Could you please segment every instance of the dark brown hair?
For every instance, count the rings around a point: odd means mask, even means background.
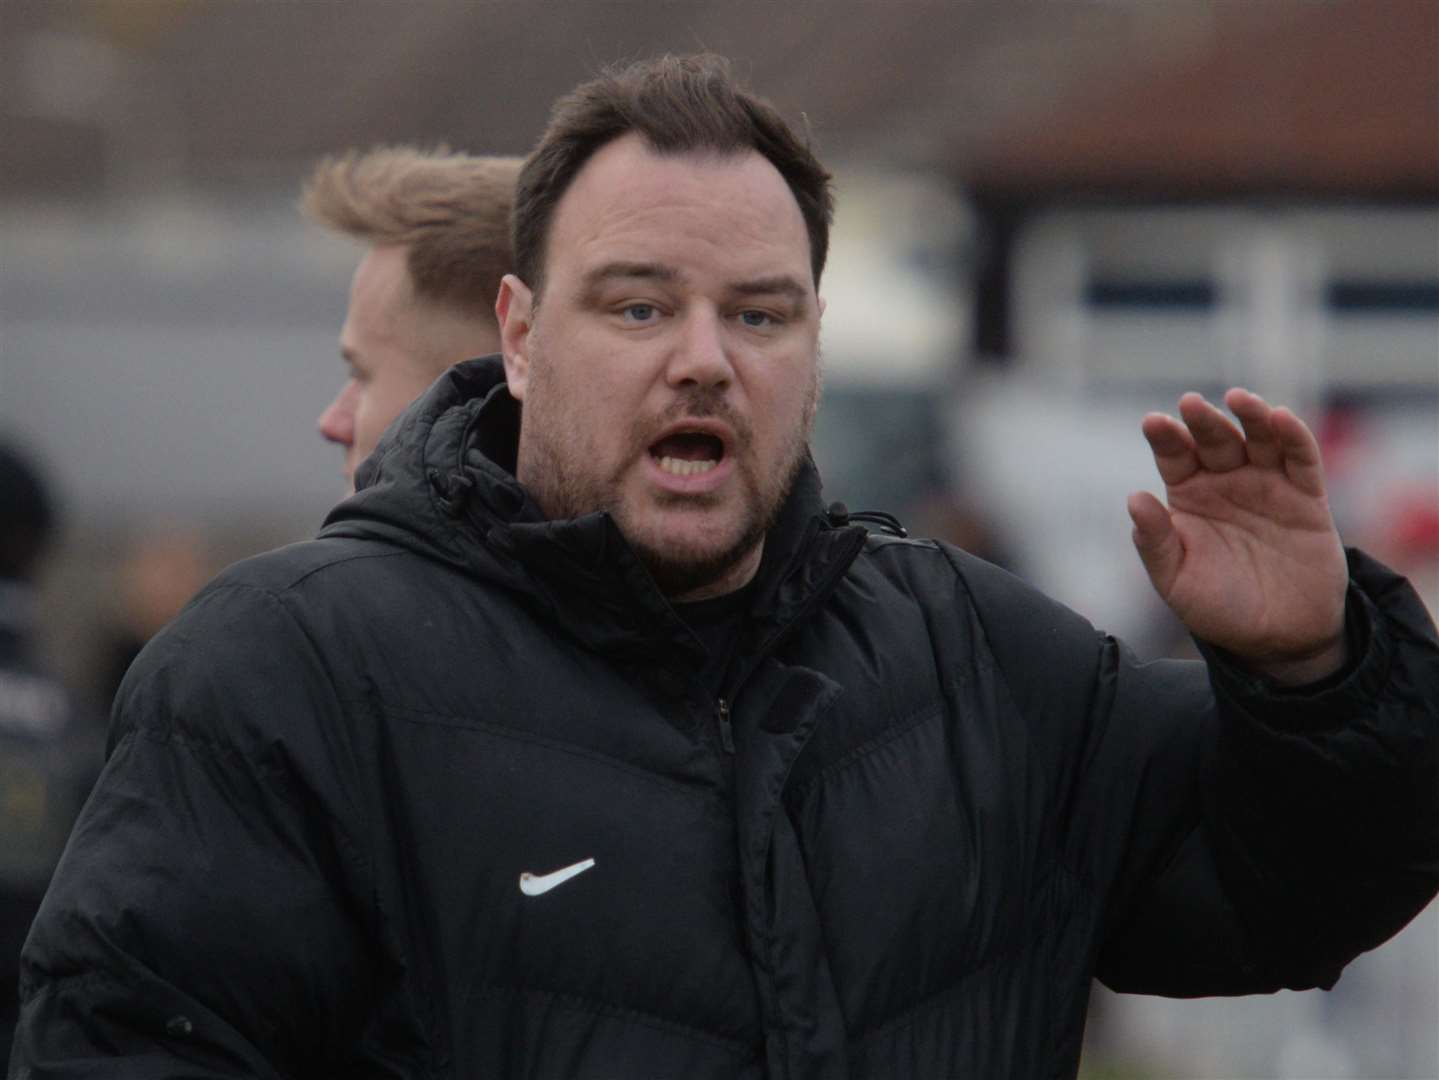
[[[548,127],[522,167],[515,196],[513,242],[515,272],[538,296],[542,290],[547,238],[557,204],[584,164],[600,147],[629,132],[639,133],[656,153],[674,155],[703,149],[731,155],[754,149],[776,167],[796,199],[808,232],[813,277],[817,288],[825,262],[834,207],[829,174],[770,104],[742,89],[734,80],[727,61],[712,53],[684,56],[669,55],[605,71],[555,102]]]
[[[480,157],[452,152],[442,146],[429,151],[396,145],[322,159],[305,186],[300,204],[306,215],[324,226],[374,245],[400,245],[407,249],[407,266],[417,295],[494,320],[494,305],[502,275],[511,271],[510,214],[521,159],[513,157]]]

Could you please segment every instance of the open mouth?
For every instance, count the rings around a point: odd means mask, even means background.
[[[663,471],[676,476],[692,476],[708,472],[718,465],[723,458],[725,450],[723,441],[716,436],[700,432],[677,432],[661,439],[651,446],[649,450],[651,456]]]

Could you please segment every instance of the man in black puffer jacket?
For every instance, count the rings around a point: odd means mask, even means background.
[[[666,59],[598,78],[560,103],[516,193],[516,269],[498,298],[505,355],[453,368],[391,428],[318,538],[238,565],[220,577],[145,651],[121,688],[106,769],[74,835],[27,946],[14,1077],[201,1078],[1057,1078],[1075,1074],[1091,976],[1124,990],[1192,996],[1331,985],[1350,958],[1390,936],[1427,903],[1439,883],[1439,648],[1424,609],[1401,579],[1338,543],[1312,435],[1292,414],[1236,389],[1226,397],[1243,430],[1195,394],[1143,422],[1168,494],[1131,498],[1137,545],[1157,588],[1204,644],[1206,662],[1137,663],[1124,647],[1010,576],[947,545],[873,533],[824,508],[805,444],[818,393],[818,295],[830,210],[827,174],[769,108],[736,88],[713,58]]]

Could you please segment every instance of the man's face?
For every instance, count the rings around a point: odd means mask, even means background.
[[[369,249],[354,273],[347,315],[340,337],[340,350],[349,374],[338,394],[317,420],[321,436],[345,448],[344,473],[352,486],[356,467],[372,452],[385,428],[451,364],[498,350],[498,334],[490,321],[415,296],[407,265],[405,248],[386,244]]]
[[[807,232],[799,207],[778,171],[758,153],[657,155],[635,134],[603,146],[581,170],[557,206],[548,241],[542,302],[513,276],[505,278],[499,303],[509,388],[524,403],[517,473],[551,519],[607,510],[668,595],[686,600],[721,594],[745,584],[759,563],[763,536],[788,491],[803,458],[818,396],[818,334],[821,305],[812,280]]]

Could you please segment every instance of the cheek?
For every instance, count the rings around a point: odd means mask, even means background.
[[[389,424],[428,388],[429,382],[417,376],[395,376],[375,380],[362,390],[362,402],[357,405],[357,417],[363,415],[366,427],[372,434],[372,439],[377,439]]]
[[[589,393],[582,398],[575,416],[572,430],[576,432],[576,438],[587,445],[589,453],[609,467],[619,458],[628,456],[634,440],[636,408],[612,392],[604,394]]]
[[[386,398],[384,383],[372,382],[361,389],[356,399],[356,413],[357,419],[362,418],[369,424],[373,424],[377,416],[384,411]]]
[[[373,450],[385,428],[396,412],[378,391],[374,385],[363,388],[357,397],[355,405],[355,440],[357,449],[365,455]]]
[[[365,453],[372,449],[378,437],[380,429],[375,426],[372,397],[368,389],[362,389],[357,392],[353,402],[354,443],[358,451]]]
[[[805,437],[816,406],[815,384],[807,375],[797,372],[789,379],[770,387],[771,392],[763,409],[763,425],[771,448],[787,446],[797,439]]]
[[[543,390],[549,404],[548,410],[561,426],[561,434],[608,448],[629,438],[634,422],[643,409],[643,399],[631,393],[623,378],[594,365],[584,378],[577,378],[570,372],[566,372],[562,382],[550,383],[546,380]],[[531,379],[532,394],[540,390]]]

